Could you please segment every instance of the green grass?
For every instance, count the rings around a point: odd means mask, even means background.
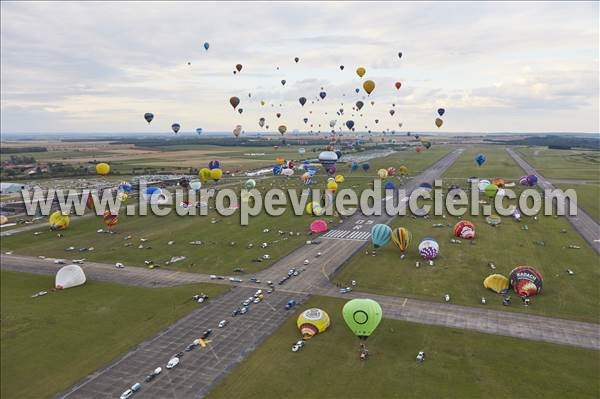
[[[549,149],[545,147],[522,147],[515,150],[524,157],[523,158],[543,176],[550,179],[574,179],[596,181],[600,181],[600,151],[559,150]]]
[[[49,232],[45,226],[38,229],[42,234],[34,237],[34,230],[3,238],[1,246],[3,251],[12,250],[18,254],[72,259],[83,257],[91,261],[108,262],[121,262],[127,265],[143,266],[145,260],[151,260],[158,264],[172,269],[215,274],[230,274],[235,267],[240,266],[250,273],[260,270],[292,251],[309,239],[308,227],[313,218],[307,215],[295,216],[290,206],[282,216],[272,217],[264,212],[251,219],[248,226],[239,226],[239,212],[227,218],[220,216],[214,211],[209,211],[209,216],[181,217],[174,212],[164,218],[152,215],[127,217],[123,211],[118,224],[114,229],[119,234],[100,234],[95,231],[105,227],[99,216],[74,220],[69,229],[62,232],[64,238],[58,238],[56,233]],[[359,192],[375,179],[377,168],[406,164],[410,169],[409,173],[415,174],[436,161],[450,150],[439,147],[419,154],[413,151],[400,152],[384,158],[370,161],[371,167],[368,173],[360,172],[350,173],[349,165],[341,165],[338,172],[347,176],[346,182],[338,188],[353,187]],[[297,174],[291,178],[280,177],[258,181],[257,187],[264,191],[272,187],[295,188],[300,192],[303,187]],[[82,253],[64,251],[71,246],[78,248],[94,246],[95,251]],[[187,259],[168,266],[163,264],[173,256],[186,256]],[[327,181],[326,175],[317,175],[315,186],[323,189]],[[251,261],[268,253],[272,259],[259,263]],[[148,239],[143,245],[152,249],[137,249],[141,238]],[[203,245],[197,246],[188,243],[197,240],[203,241]],[[262,242],[270,243],[267,249],[259,248]],[[337,217],[324,218],[337,224]],[[131,240],[123,240],[128,235],[132,236]],[[175,241],[175,245],[168,245],[168,241]],[[288,235],[290,231],[301,234]],[[262,231],[269,228],[268,234]],[[213,224],[213,218],[219,223]],[[254,248],[248,249],[250,243]],[[126,247],[131,242],[132,246]]]
[[[590,184],[556,184],[555,186],[560,189],[565,190],[570,188],[575,190],[577,194],[578,206],[588,213],[592,217],[597,221],[600,221],[600,184],[588,183]]]
[[[33,293],[53,286],[54,277],[1,271],[1,398],[35,398],[50,397],[65,389],[143,341],[151,337],[198,306],[190,297],[202,291],[214,298],[228,288],[210,284],[199,284],[167,288],[141,288],[88,281],[82,286],[50,293],[46,296],[34,299],[30,298]]]
[[[358,358],[359,341],[347,328],[341,316],[341,311],[344,301],[340,299],[314,297],[300,308],[319,307],[327,311],[331,318],[331,326],[328,331],[311,339],[302,350],[296,353],[291,352],[290,347],[300,337],[295,323],[299,310],[235,369],[207,396],[212,399],[223,398],[418,398],[500,398],[539,395],[548,398],[596,398],[600,388],[597,376],[600,372],[599,352],[569,347],[441,327],[417,324],[384,318],[378,328],[367,341],[371,357],[363,363]],[[414,358],[420,350],[426,351],[426,361],[420,365]]]
[[[465,178],[473,176],[490,179],[497,177],[512,179],[518,179],[523,173],[522,169],[517,165],[502,146],[469,146],[452,166],[444,173],[444,178]],[[486,154],[486,161],[482,166],[478,166],[474,160],[475,156],[480,153]]]

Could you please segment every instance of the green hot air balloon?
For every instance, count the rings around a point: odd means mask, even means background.
[[[344,320],[352,332],[360,338],[358,339],[366,340],[378,326],[382,318],[382,310],[380,304],[371,299],[353,299],[345,304],[342,311]]]

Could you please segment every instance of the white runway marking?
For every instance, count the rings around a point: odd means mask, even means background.
[[[331,230],[321,237],[323,238],[332,239],[340,239],[351,240],[366,241],[370,238],[371,234],[369,231],[363,231],[341,230]]]

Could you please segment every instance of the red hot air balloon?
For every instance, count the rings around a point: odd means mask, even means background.
[[[398,91],[401,87],[401,82],[396,82],[395,85],[395,86]]]

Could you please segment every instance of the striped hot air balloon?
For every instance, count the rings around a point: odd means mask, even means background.
[[[428,261],[433,261],[439,254],[439,244],[432,238],[424,238],[419,245],[419,253],[422,258]]]
[[[401,258],[403,258],[407,249],[410,244],[412,240],[412,234],[405,227],[394,228],[391,238],[394,244],[398,247],[401,252]]]

